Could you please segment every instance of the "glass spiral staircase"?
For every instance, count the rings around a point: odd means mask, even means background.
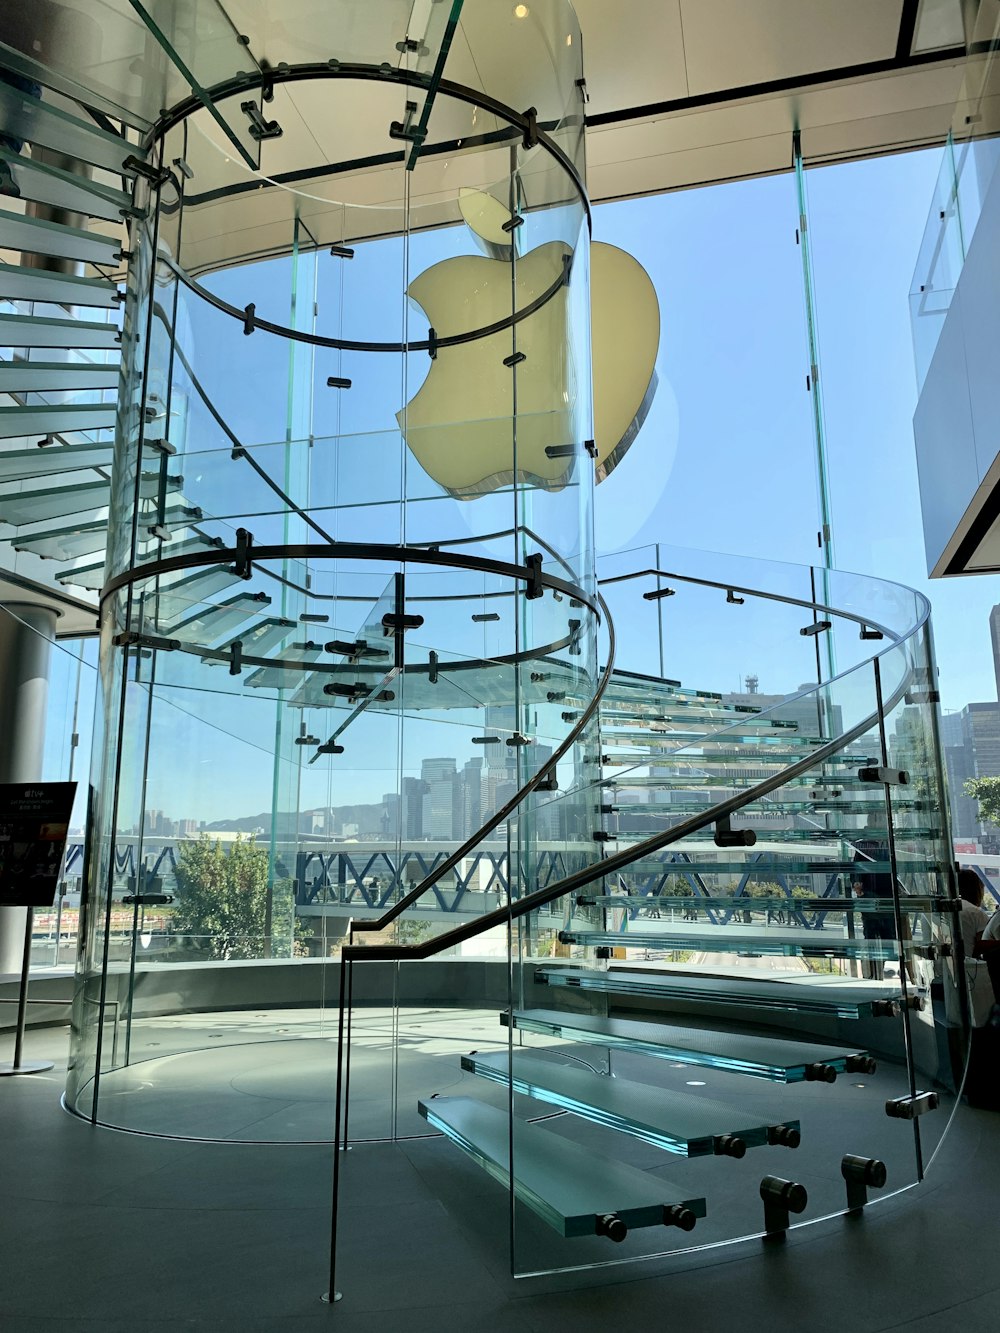
[[[580,623],[570,596],[547,589],[548,634],[518,659],[460,654],[412,629],[401,661],[385,625],[424,612],[437,587],[391,579],[340,624],[290,605],[285,584],[229,553],[262,518],[261,493],[275,499],[274,513],[308,513],[279,483],[276,448],[247,448],[230,432],[223,448],[173,456],[185,422],[148,403],[135,494],[138,561],[190,556],[144,591],[140,619],[121,643],[138,679],[188,689],[234,698],[273,697],[297,717],[324,718],[323,734],[296,737],[312,759],[338,759],[362,718],[459,719],[482,749],[519,746],[518,783],[471,838],[411,888],[399,882],[375,912],[354,920],[340,945],[335,1138],[348,1146],[354,997],[366,970],[389,965],[399,994],[420,992],[417,970],[436,958],[457,958],[469,941],[498,941],[505,982],[479,1006],[496,1014],[486,1048],[456,1054],[440,1085],[410,1089],[412,1108],[507,1191],[482,1196],[508,1208],[519,1273],[606,1263],[609,1240],[631,1259],[674,1249],[691,1229],[708,1244],[761,1230],[780,1230],[811,1201],[810,1218],[856,1206],[866,1187],[905,1187],[921,1179],[960,1091],[968,1026],[955,892],[937,740],[935,674],[925,604],[918,594],[876,580],[663,548],[608,556],[599,569],[609,650],[596,682],[574,660]],[[123,223],[145,225],[130,182],[144,171],[141,149],[94,119],[46,104],[22,68],[0,83],[0,434],[0,518],[5,568],[43,588],[70,590],[85,606],[104,585],[122,335],[118,326]],[[697,664],[686,682],[665,678],[662,658],[763,639],[800,682],[765,702],[701,687]],[[471,847],[501,836],[518,871],[502,900],[457,924],[443,911],[427,926],[435,886]],[[259,492],[220,513],[217,498],[228,478],[252,472]],[[515,702],[536,732],[527,737],[502,713]],[[570,781],[559,789],[557,762],[576,754]],[[74,172],[50,163],[55,154],[83,164]],[[336,1153],[336,1172],[361,1168]],[[169,310],[151,311],[170,336]],[[192,397],[209,401],[192,373]]]

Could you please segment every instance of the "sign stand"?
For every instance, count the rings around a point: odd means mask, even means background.
[[[30,957],[33,928],[34,907],[28,906],[26,910],[26,926],[19,995],[17,1022],[13,1062],[0,1062],[0,1076],[22,1075],[46,1071],[54,1067],[54,1062],[38,1061],[22,1061],[22,1053],[26,1022]]]

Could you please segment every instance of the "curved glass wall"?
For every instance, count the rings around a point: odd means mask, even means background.
[[[358,17],[315,49],[290,53],[262,103],[212,45],[188,40],[200,21],[152,30],[201,94],[162,122],[134,196],[108,561],[100,580],[105,730],[94,771],[89,885],[69,1099],[79,1113],[125,1128],[201,1137],[299,1141],[332,1137],[330,1075],[340,949],[352,920],[372,946],[423,939],[536,886],[539,832],[532,812],[558,787],[562,812],[544,826],[572,860],[592,857],[592,737],[563,701],[594,696],[599,622],[593,550],[587,209],[583,186],[580,37],[568,6],[538,3],[523,15],[484,4],[335,6]],[[496,1018],[496,980],[467,962],[507,948],[496,928],[409,994],[395,964],[373,964],[361,989],[374,1059],[356,1063],[357,1135],[380,1138],[396,1132],[399,1087],[410,1119],[434,1064],[402,1030],[444,988],[452,1014],[443,1043]],[[268,137],[276,124],[300,152],[294,181],[268,177]],[[429,877],[427,906],[364,932]],[[236,149],[251,124],[259,171]],[[488,88],[475,69],[504,71]],[[396,1032],[393,1058],[383,1059],[386,1033]]]

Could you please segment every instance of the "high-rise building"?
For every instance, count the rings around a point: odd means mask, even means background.
[[[1000,701],[1000,604],[993,607],[990,613],[989,620],[990,634],[998,701]]]
[[[461,805],[456,760],[452,758],[429,758],[422,761],[421,780],[426,790],[422,799],[422,836],[427,839],[452,839],[461,819]]]

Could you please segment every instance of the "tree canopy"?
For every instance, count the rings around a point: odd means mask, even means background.
[[[979,807],[979,814],[982,821],[1000,826],[1000,777],[981,777],[967,780],[964,784],[964,793],[977,800]]]

